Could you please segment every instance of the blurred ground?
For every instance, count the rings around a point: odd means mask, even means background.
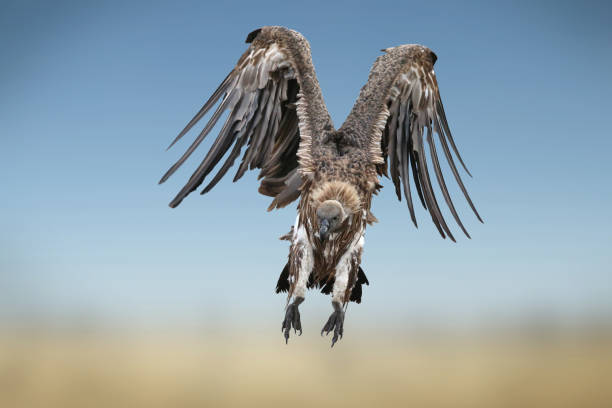
[[[331,350],[327,339],[321,339],[314,333],[305,333],[301,338],[292,338],[288,347],[282,341],[280,332],[267,334],[191,332],[170,330],[132,332],[126,331],[4,330],[0,335],[0,407],[206,407],[257,406],[276,407],[337,406],[494,407],[612,407],[612,335],[607,329],[553,334],[535,331],[528,334],[504,332],[475,333],[452,336],[378,333],[374,330],[364,333],[352,333]]]

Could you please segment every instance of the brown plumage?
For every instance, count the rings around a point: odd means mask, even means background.
[[[443,238],[455,239],[440,210],[430,177],[430,168],[434,173],[445,201],[460,228],[469,236],[458,215],[448,192],[438,159],[434,138],[436,134],[452,173],[477,218],[481,220],[458,173],[451,150],[467,172],[451,134],[441,101],[433,66],[437,58],[431,50],[419,45],[404,45],[383,50],[385,54],[377,58],[351,112],[343,125],[336,131],[325,105],[312,63],[309,44],[301,34],[283,27],[264,27],[249,34],[246,42],[251,44],[233,69],[202,108],[173,141],[171,146],[183,136],[211,109],[220,101],[210,120],[185,153],[161,179],[160,184],[175,172],[204,139],[227,109],[229,114],[220,132],[203,161],[170,204],[173,208],[199,186],[226,154],[226,161],[200,194],[207,193],[223,177],[245,148],[234,181],[238,180],[249,169],[260,169],[260,193],[274,198],[268,210],[283,207],[299,198],[298,218],[290,233],[283,237],[291,242],[289,260],[277,284],[277,292],[287,290],[289,299],[296,299],[288,306],[283,328],[287,340],[290,327],[302,330],[297,306],[303,301],[305,287],[319,287],[325,293],[331,293],[335,310],[323,330],[329,332],[334,329],[334,342],[342,335],[344,315],[340,306],[351,300],[361,301],[361,285],[369,283],[360,266],[365,228],[376,220],[370,209],[373,195],[380,191],[379,175],[387,175],[393,181],[398,198],[406,197],[412,221],[417,225],[410,183],[411,178],[419,198]],[[429,160],[426,153],[425,142],[429,149]]]

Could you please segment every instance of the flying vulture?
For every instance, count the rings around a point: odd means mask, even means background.
[[[361,302],[362,285],[369,283],[360,265],[366,226],[376,221],[370,209],[373,195],[380,191],[379,176],[385,175],[392,180],[398,199],[404,194],[413,224],[417,225],[413,201],[412,183],[419,201],[428,212],[441,236],[455,240],[440,210],[431,179],[432,171],[450,212],[464,233],[469,237],[451,200],[440,165],[434,133],[456,181],[477,218],[482,221],[469,196],[458,172],[453,153],[465,171],[469,174],[452,137],[442,104],[433,67],[438,57],[425,46],[410,44],[384,49],[373,65],[369,77],[347,119],[339,129],[335,129],[324,102],[312,62],[309,43],[300,33],[283,27],[267,26],[251,32],[246,39],[249,47],[231,71],[200,110],[173,141],[170,147],[180,139],[220,101],[207,123],[183,155],[159,181],[164,182],[179,168],[201,143],[225,111],[230,113],[212,146],[187,183],[170,203],[170,207],[177,207],[185,197],[201,185],[214,168],[227,156],[215,175],[200,193],[208,193],[227,172],[245,148],[234,181],[239,180],[248,169],[260,169],[260,193],[274,198],[267,210],[285,207],[299,198],[297,218],[289,234],[281,237],[291,242],[288,260],[277,283],[276,292],[287,291],[288,295],[282,329],[286,342],[291,330],[302,332],[298,306],[303,302],[306,288],[320,288],[323,293],[331,294],[333,311],[320,334],[333,332],[332,345],[342,336],[345,311],[349,301]]]

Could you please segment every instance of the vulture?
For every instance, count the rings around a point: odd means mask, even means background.
[[[440,146],[454,178],[478,220],[482,221],[464,186],[455,159],[470,177],[450,132],[433,68],[438,56],[425,46],[410,44],[384,49],[372,66],[369,77],[348,117],[339,129],[335,129],[325,104],[312,62],[309,43],[300,33],[280,26],[265,26],[250,33],[245,40],[250,44],[235,66],[193,118],[171,143],[169,149],[216,106],[210,118],[186,151],[161,179],[160,184],[166,181],[198,147],[227,110],[227,117],[209,151],[184,186],[170,203],[171,208],[177,207],[187,195],[199,187],[225,156],[224,161],[200,193],[206,194],[220,181],[244,150],[233,181],[240,179],[247,170],[259,169],[260,193],[273,198],[268,210],[281,208],[299,199],[296,220],[289,233],[280,238],[290,241],[289,259],[278,280],[276,292],[288,292],[281,331],[287,343],[291,329],[302,334],[299,306],[304,300],[306,288],[317,288],[330,295],[333,311],[320,333],[332,334],[332,346],[342,337],[346,308],[349,301],[361,303],[362,285],[370,283],[360,265],[366,226],[377,221],[371,210],[372,197],[382,188],[378,178],[384,175],[392,181],[399,201],[404,195],[413,224],[417,226],[414,201],[420,202],[443,238],[455,239],[441,211],[432,183],[432,171],[447,207],[461,230],[469,237],[450,197],[441,167],[436,144]]]

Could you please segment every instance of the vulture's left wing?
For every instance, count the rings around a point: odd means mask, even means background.
[[[482,220],[472,202],[462,181],[449,148],[449,144],[465,170],[469,174],[453,140],[442,104],[433,67],[437,57],[430,49],[419,45],[403,45],[385,50],[385,54],[377,58],[370,72],[370,76],[350,114],[340,130],[349,138],[354,135],[351,143],[367,150],[370,162],[378,165],[379,172],[390,177],[394,183],[397,196],[401,200],[401,184],[410,212],[412,221],[417,225],[410,189],[410,172],[422,205],[429,211],[434,223],[442,236],[455,240],[443,217],[434,193],[429,171],[432,166],[441,191],[454,219],[469,238],[450,197],[440,166],[433,135],[436,133],[452,172],[466,199],[478,219]],[[424,143],[425,138],[428,145],[431,161],[429,166]]]
[[[187,183],[170,203],[170,207],[176,207],[185,197],[199,186],[228,151],[229,155],[217,174],[201,192],[202,195],[212,189],[231,167],[243,148],[247,146],[234,180],[238,180],[249,169],[259,168],[262,181],[258,192],[275,198],[269,209],[283,207],[300,196],[301,177],[312,167],[310,149],[312,138],[322,133],[323,128],[332,122],[325,106],[311,60],[309,44],[301,34],[283,27],[266,26],[248,35],[246,42],[251,44],[233,69],[201,109],[173,141],[170,147],[184,135],[212,108],[221,101],[206,125],[179,160],[170,168],[160,181],[164,182],[179,168],[200,144],[212,129],[226,110],[230,113],[212,146]]]

